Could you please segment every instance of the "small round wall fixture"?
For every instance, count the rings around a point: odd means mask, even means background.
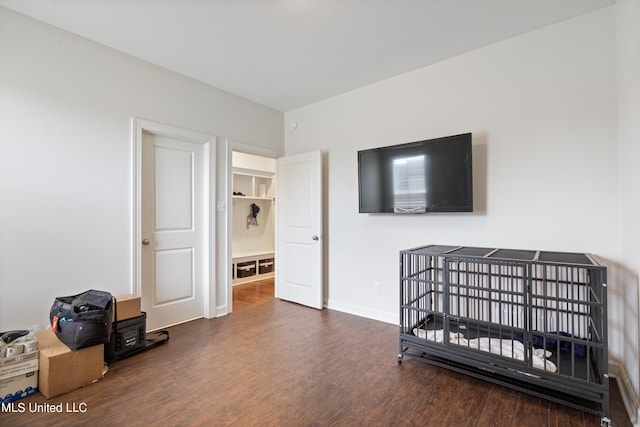
[[[293,130],[296,130],[298,127],[298,123],[295,121],[291,122],[291,125],[290,125]]]

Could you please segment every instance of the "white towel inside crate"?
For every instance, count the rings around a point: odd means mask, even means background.
[[[444,343],[444,332],[442,329],[436,330],[427,330],[416,328],[413,329],[413,334],[418,337],[439,343]],[[459,333],[455,333],[449,332],[449,342],[457,344],[466,345],[467,340],[465,339],[463,334]]]
[[[484,337],[469,340],[465,339],[463,334],[449,332],[449,342],[455,344],[488,352],[506,357],[524,361],[525,357],[524,345],[520,341],[504,339]],[[532,356],[533,367],[550,372],[557,372],[556,364],[546,359],[552,355],[550,351],[542,349],[534,349]],[[444,342],[444,332],[442,329],[436,330],[426,330],[414,327],[413,332],[415,336],[439,343]]]
[[[525,360],[525,350],[524,345],[520,341],[485,337],[473,339],[468,341],[470,348],[475,348],[482,351],[486,351],[506,357],[513,358],[519,360]],[[533,367],[538,369],[545,370],[549,372],[556,372],[557,368],[554,363],[545,358],[551,356],[551,351],[539,350],[535,349],[532,355],[532,359]]]

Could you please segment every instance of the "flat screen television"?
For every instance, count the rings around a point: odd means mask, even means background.
[[[359,151],[358,158],[359,213],[417,213],[440,212],[473,212],[472,155],[472,137],[470,133]]]

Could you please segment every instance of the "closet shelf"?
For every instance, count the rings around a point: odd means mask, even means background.
[[[271,251],[254,251],[252,252],[234,253],[233,258],[232,270],[233,278],[233,284],[239,284],[267,278],[274,277],[275,252]]]
[[[257,200],[261,200],[272,201],[272,198],[270,197],[263,197],[245,196],[241,196],[235,195],[231,197],[234,199],[238,199]]]
[[[275,253],[272,249],[271,251],[257,251],[245,252],[233,253],[231,257],[235,260],[244,258],[263,257],[273,257]]]

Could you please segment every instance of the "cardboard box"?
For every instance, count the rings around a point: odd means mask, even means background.
[[[21,353],[11,357],[7,358],[0,358],[0,371],[4,365],[12,364],[24,361],[30,359],[38,359],[38,350],[36,350],[28,353]]]
[[[141,297],[130,294],[126,294],[128,295],[115,296],[115,305],[113,309],[113,321],[119,321],[141,316]],[[116,317],[116,312],[117,314],[117,320]]]
[[[30,395],[35,394],[38,390],[38,382],[39,350],[27,353],[23,353],[7,358],[0,358],[0,403],[8,403]]]
[[[21,354],[9,359],[0,359],[3,362],[0,366],[0,380],[24,374],[38,370],[39,362],[38,356],[39,352],[35,351],[27,354]]]
[[[0,403],[5,404],[19,399],[28,396],[35,394],[38,390],[38,370],[0,380]]]
[[[58,339],[54,332],[46,331],[36,335],[40,348],[39,361],[40,365],[38,387],[40,392],[48,399],[65,393],[91,383],[103,377],[104,344],[101,344],[73,351]]]

